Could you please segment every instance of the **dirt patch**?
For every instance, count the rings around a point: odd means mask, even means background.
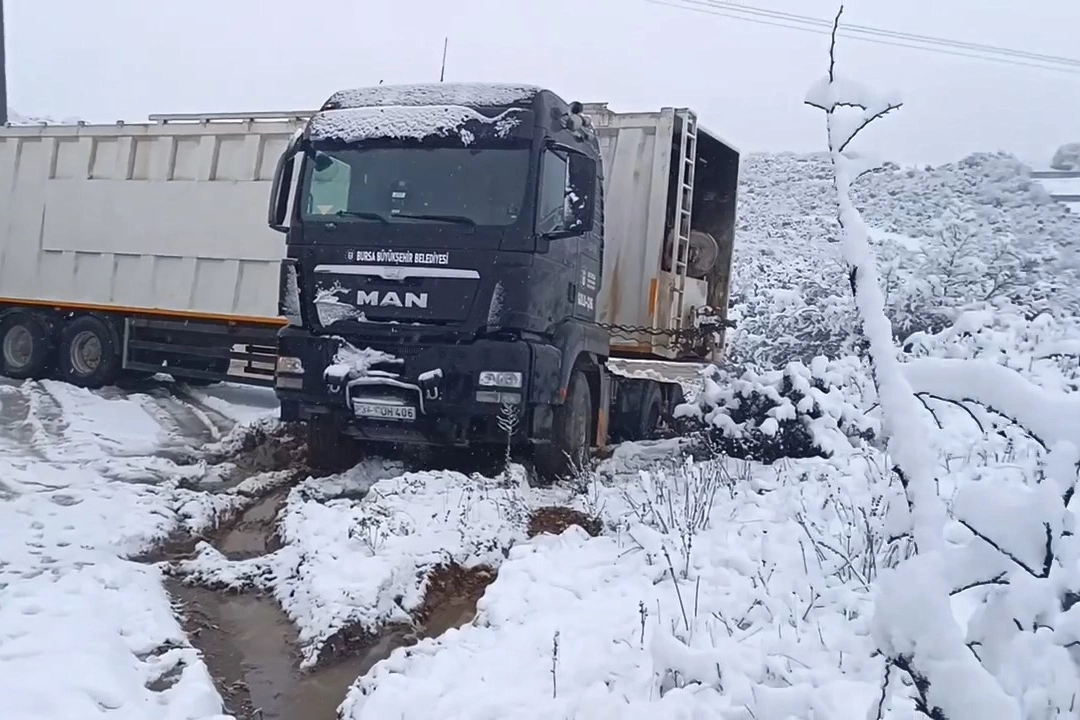
[[[571,526],[576,525],[580,527],[593,537],[599,536],[603,530],[603,522],[598,518],[570,508],[559,506],[548,506],[535,509],[530,516],[527,532],[528,537],[532,538],[544,533],[559,535]]]
[[[496,578],[496,571],[488,567],[464,568],[455,563],[436,567],[428,576],[428,584],[423,602],[415,617],[423,629],[422,637],[437,637],[452,628],[459,628],[472,622],[476,614],[477,603],[486,589]]]

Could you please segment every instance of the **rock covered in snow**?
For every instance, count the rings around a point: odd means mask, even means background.
[[[1051,167],[1056,170],[1067,171],[1080,171],[1080,142],[1063,144],[1056,151],[1051,162]]]

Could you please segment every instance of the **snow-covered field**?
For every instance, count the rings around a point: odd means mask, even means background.
[[[116,718],[210,718],[220,715],[220,699],[202,662],[182,633],[155,567],[130,560],[176,531],[206,529],[221,514],[244,503],[241,494],[212,495],[192,489],[213,474],[208,464],[192,460],[219,442],[230,442],[229,430],[237,423],[276,413],[272,395],[227,387],[179,400],[162,389],[151,395],[107,391],[97,394],[53,381],[18,383],[0,381],[0,624],[0,717],[12,720]],[[265,479],[253,476],[248,487]]]
[[[901,377],[919,403],[903,422],[925,441],[918,449],[942,512],[940,545],[915,556],[912,515],[920,515],[886,442],[898,423],[881,413],[878,396],[841,252],[832,169],[827,156],[759,155],[745,158],[733,297],[739,320],[731,366],[711,371],[696,402],[682,409],[713,428],[704,446],[684,441],[622,446],[577,484],[542,491],[529,487],[520,467],[494,478],[443,471],[408,472],[399,463],[372,459],[339,476],[302,479],[287,471],[246,471],[234,454],[276,412],[271,393],[230,386],[203,391],[87,392],[54,382],[0,385],[0,718],[216,718],[224,713],[207,664],[185,635],[162,584],[165,571],[188,583],[273,597],[298,630],[298,663],[309,669],[386,627],[416,626],[436,567],[486,568],[494,576],[471,623],[395,651],[353,683],[339,710],[343,720],[446,718],[710,718],[756,720],[946,717],[960,719],[1080,717],[1080,557],[1072,508],[1080,435],[1080,217],[1065,210],[1011,157],[981,154],[938,169],[885,168],[855,184],[854,203],[864,211],[898,345]],[[190,556],[155,564],[135,560],[177,534],[199,534],[250,504],[252,494],[288,484],[275,524],[276,546],[258,557],[231,558],[207,539]],[[529,538],[530,515],[546,506],[567,506],[599,519],[603,531],[595,538],[578,527]]]

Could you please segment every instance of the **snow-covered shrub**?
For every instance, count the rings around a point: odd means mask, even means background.
[[[703,390],[692,401],[676,408],[676,416],[694,418],[704,423],[704,441],[710,449],[726,456],[769,463],[785,458],[830,457],[834,452],[871,439],[876,431],[875,422],[859,409],[862,400],[857,378],[866,372],[854,358],[831,362],[819,356],[808,365],[792,361],[781,370],[762,372],[747,369],[739,375],[713,366],[705,371]]]
[[[1080,314],[1080,263],[1076,256],[1080,217],[1053,200],[1019,160],[1008,155],[981,153],[941,167],[907,168],[889,164],[853,180],[850,196],[870,227],[869,239],[886,282],[886,308],[901,337],[919,330],[935,331],[952,320],[963,305],[973,300],[1006,298],[1030,308],[1052,300],[1054,304]],[[739,221],[734,261],[731,315],[739,321],[732,337],[732,360],[774,368],[794,358],[807,362],[815,355],[840,356],[855,348],[857,321],[845,265],[837,243],[837,207],[828,154],[789,154],[746,155],[741,170]]]
[[[919,359],[899,364],[869,229],[853,202],[852,185],[867,166],[846,150],[856,134],[901,105],[835,73],[835,42],[842,6],[834,24],[828,76],[809,91],[806,103],[825,112],[842,232],[842,247],[868,348],[883,415],[883,434],[905,492],[908,512],[906,525],[918,552],[878,577],[872,637],[885,660],[881,693],[869,717],[916,713],[938,720],[984,719],[1041,720],[1076,715],[1080,669],[1069,649],[1079,645],[1080,542],[1075,535],[1076,518],[1069,506],[1075,494],[1079,453],[1074,443],[1080,406],[1073,398],[1055,397],[997,362],[985,359]],[[935,454],[947,442],[927,433],[918,402],[920,392],[960,407],[979,423],[968,404],[977,404],[1020,425],[1043,447],[1053,449],[1038,473],[1001,473],[984,459],[973,478],[957,484],[949,520],[939,494],[941,487]],[[978,317],[964,316],[969,327],[914,338],[906,344],[913,349],[972,342]],[[1034,292],[1032,300],[1055,283],[1022,266]],[[975,593],[974,608],[962,621],[954,603],[962,593]],[[985,267],[977,264],[968,272],[967,288]],[[1059,301],[1074,302],[1074,296],[1062,292]],[[979,298],[1001,302],[1002,295]]]

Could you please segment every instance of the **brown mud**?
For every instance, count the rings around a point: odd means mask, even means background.
[[[559,506],[547,506],[534,509],[530,516],[527,532],[527,537],[532,538],[542,534],[559,535],[571,526],[576,525],[580,527],[593,537],[599,536],[603,530],[603,522],[598,518],[570,508]]]

